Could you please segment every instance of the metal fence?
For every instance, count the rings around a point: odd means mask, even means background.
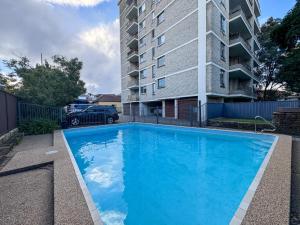
[[[252,102],[230,103],[207,103],[207,115],[208,119],[220,117],[231,118],[238,118],[242,119],[255,118],[257,115],[269,120],[272,120],[272,116],[274,112],[278,111],[279,108],[300,108],[300,101],[266,101],[264,102]]]
[[[59,107],[53,107],[41,105],[19,102],[18,105],[18,123],[19,123],[36,120],[50,120],[55,122],[59,125],[60,125],[64,118],[65,114],[63,108]]]
[[[17,126],[17,97],[13,95],[7,93],[3,91],[0,91],[0,135],[2,135],[16,128]]]
[[[131,110],[130,115],[124,115],[120,116],[120,122],[133,122],[152,123],[157,124],[174,125],[185,126],[198,127],[205,126],[207,117],[206,110],[207,105],[206,104],[199,106],[198,101],[192,101],[194,102],[189,102],[182,104],[178,108],[177,115],[170,113],[164,112],[160,106],[143,108],[139,110],[139,105],[131,106]]]

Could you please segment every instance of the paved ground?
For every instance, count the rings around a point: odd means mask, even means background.
[[[0,178],[1,183],[0,188],[0,224],[6,225],[10,224],[19,225],[52,225],[54,221],[53,218],[54,213],[53,211],[54,207],[53,202],[53,167],[50,165],[44,167],[6,176]]]
[[[39,168],[31,169],[13,174],[2,176],[0,178],[0,224],[7,225],[7,224],[22,225],[47,225],[53,224],[54,207],[53,190],[53,165],[49,165]],[[28,161],[18,160],[18,153],[27,153],[35,151],[41,154],[49,148],[52,144],[52,135],[39,135],[35,136],[26,136],[18,146],[15,146],[9,154],[10,161],[6,161],[2,167],[6,165],[5,170],[22,168],[24,166],[28,166]],[[33,165],[35,158],[30,156],[32,154],[26,154],[32,158],[31,159]]]
[[[294,138],[293,142],[292,157],[292,175],[291,180],[292,178],[291,193],[291,217],[290,224],[293,225],[299,225],[300,223],[300,138]]]
[[[50,224],[61,225],[90,225],[94,224],[90,209],[87,204],[75,172],[70,158],[60,131],[56,131],[54,136],[48,135],[26,136],[19,145],[14,148],[10,153],[10,161],[0,168],[0,225],[46,225]],[[96,224],[101,224],[100,220],[94,220]],[[38,164],[42,164],[45,166],[36,168]],[[19,172],[24,169],[27,168],[27,170]]]

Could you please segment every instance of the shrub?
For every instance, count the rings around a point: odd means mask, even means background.
[[[36,119],[38,120],[33,120],[21,122],[19,126],[19,130],[27,135],[31,135],[44,134],[51,133],[55,130],[59,128],[57,122],[50,120],[40,119]]]

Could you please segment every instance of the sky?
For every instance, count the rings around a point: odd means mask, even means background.
[[[78,57],[83,63],[83,67],[81,77],[85,81],[88,92],[93,94],[108,93],[120,94],[120,58],[119,35],[119,24],[117,0],[0,0],[0,70],[3,74],[8,72],[7,68],[3,65],[2,60],[6,60],[23,56],[27,56],[33,64],[40,62],[40,55],[43,54],[43,58],[51,61],[51,57],[56,54],[64,56],[68,58]],[[296,0],[260,0],[262,10],[261,23],[265,22],[270,16],[282,18],[293,6]]]

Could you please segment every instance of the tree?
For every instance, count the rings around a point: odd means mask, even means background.
[[[259,50],[258,55],[259,59],[262,64],[257,70],[258,74],[261,78],[261,82],[260,83],[262,87],[262,99],[267,100],[272,99],[277,96],[276,93],[277,91],[282,85],[278,77],[280,66],[280,60],[282,52],[279,48],[278,44],[272,40],[271,35],[273,31],[277,26],[280,22],[280,19],[275,19],[271,17],[262,27],[260,36],[258,38],[261,45],[261,49]]]
[[[14,93],[21,98],[32,103],[54,106],[63,106],[75,100],[81,94],[85,93],[84,82],[80,78],[80,71],[82,68],[82,63],[76,58],[68,60],[61,56],[53,56],[53,66],[47,61],[42,65],[37,64],[34,68],[30,65],[30,61],[26,57],[22,57],[19,59],[12,59],[8,61],[4,61],[5,65],[13,71],[9,76],[14,77],[19,81],[14,87]]]
[[[277,43],[282,51],[285,51],[281,58],[281,63],[282,65],[279,72],[279,80],[284,83],[287,89],[293,92],[300,92],[300,31],[300,0],[297,0],[297,2],[293,9],[285,16],[281,23],[277,25],[271,35],[273,41]]]

